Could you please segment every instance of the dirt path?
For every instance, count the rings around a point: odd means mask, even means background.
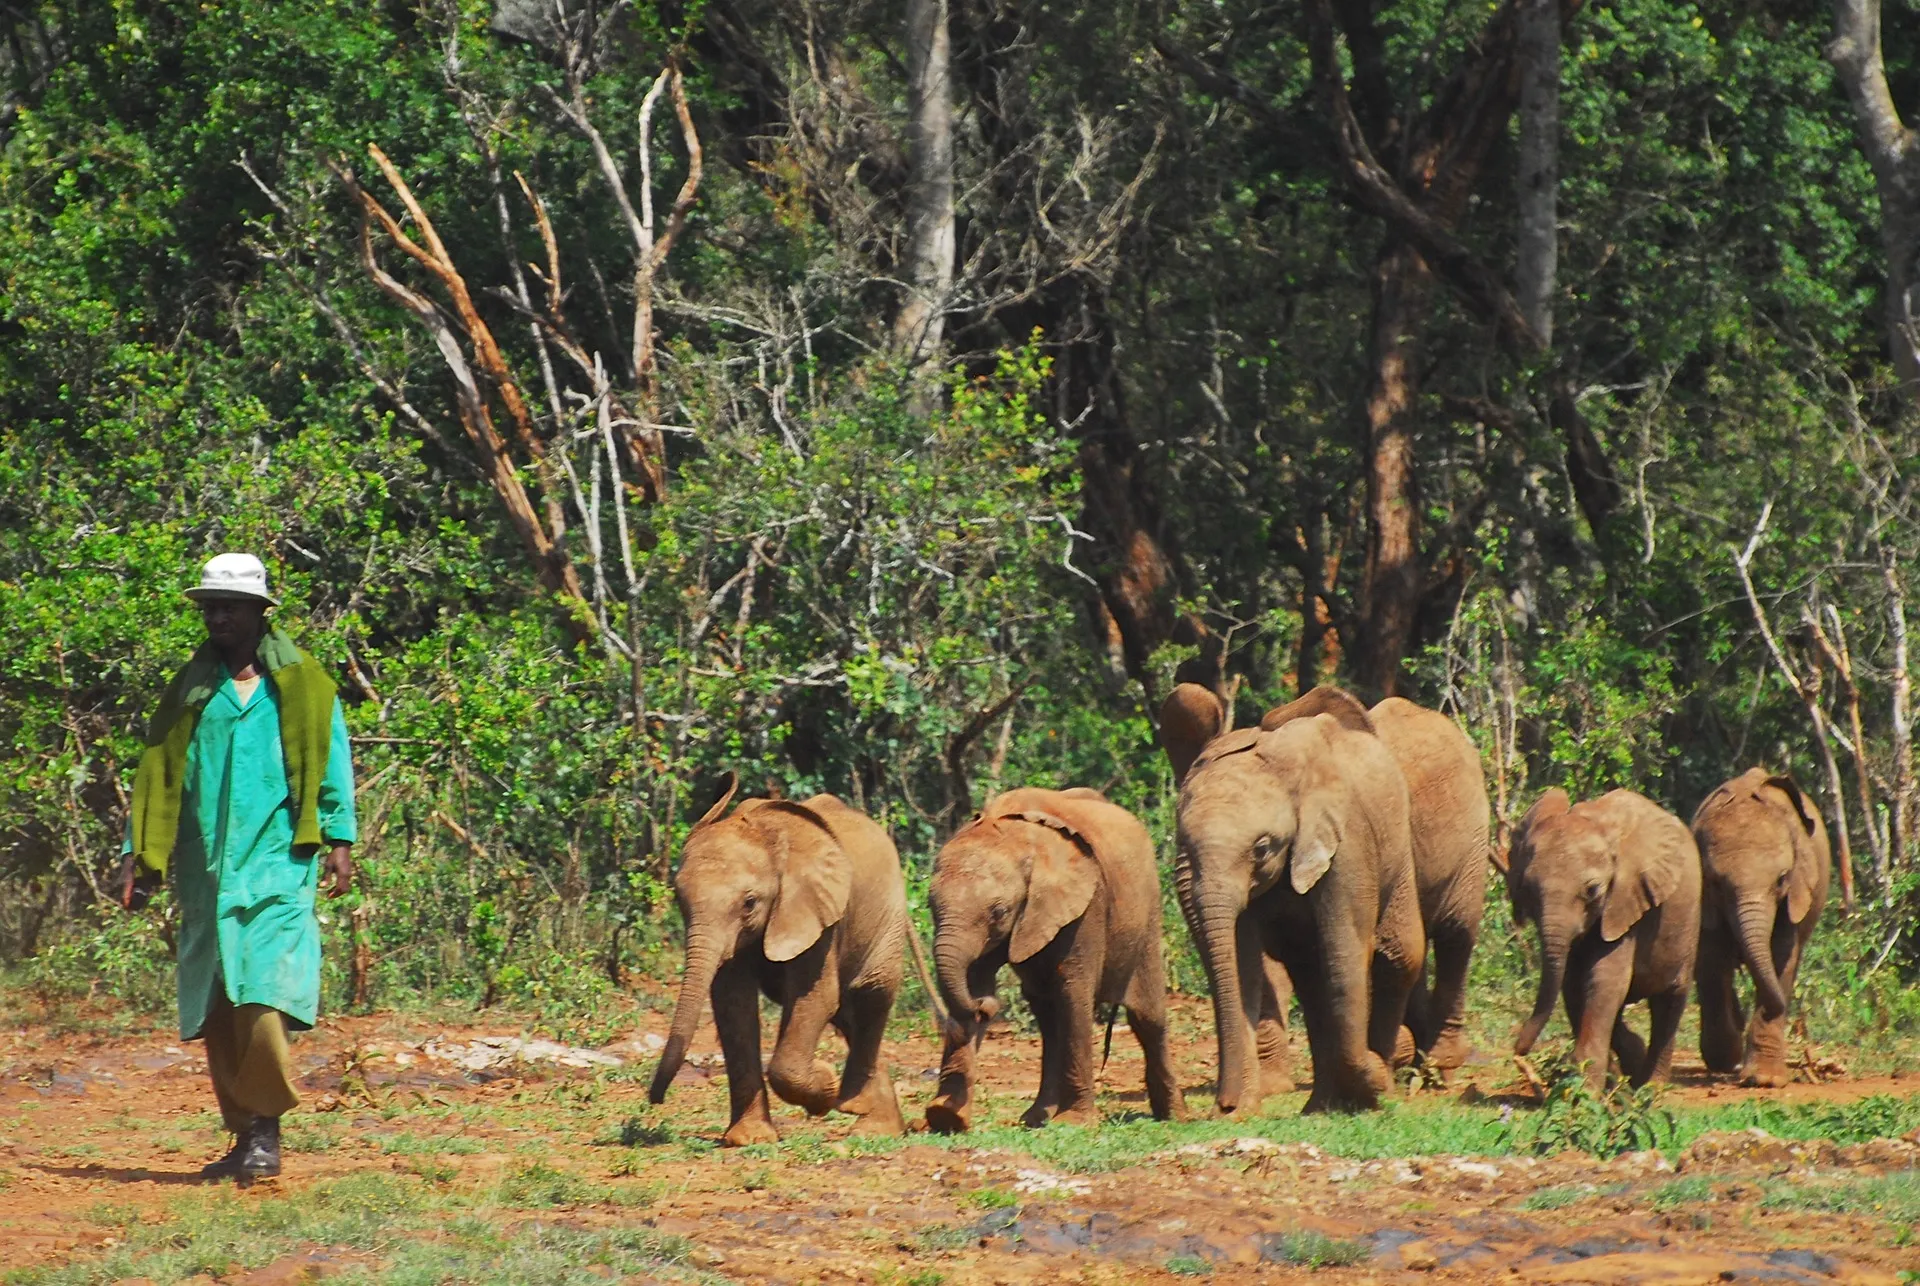
[[[1472,1155],[1471,1140],[1499,1126],[1500,1103],[1460,1107],[1498,1089],[1508,1069],[1487,1065],[1391,1114],[1315,1125],[1321,1143],[1296,1141],[1298,1096],[1270,1102],[1271,1117],[1170,1127],[1140,1123],[1140,1061],[1120,1031],[1104,1078],[1109,1124],[1097,1131],[992,1129],[963,1140],[849,1141],[844,1117],[814,1122],[783,1108],[783,1145],[726,1152],[709,1146],[725,1122],[725,1085],[709,1032],[662,1110],[647,1105],[644,1085],[666,1018],[603,1051],[620,1065],[532,1046],[516,1061],[501,1026],[446,1030],[400,1014],[331,1020],[298,1044],[311,1109],[288,1119],[288,1174],[239,1198],[262,1203],[356,1176],[389,1175],[502,1226],[533,1219],[583,1231],[646,1227],[693,1243],[678,1271],[743,1281],[989,1282],[1271,1279],[1311,1273],[1332,1282],[1451,1279],[1529,1282],[1896,1282],[1920,1263],[1907,1222],[1920,1215],[1916,1143],[1790,1144],[1760,1135],[1707,1134],[1673,1165],[1651,1152],[1600,1162],[1584,1156]],[[0,1271],[100,1263],[70,1279],[111,1281],[110,1258],[126,1238],[233,1197],[196,1182],[197,1167],[222,1149],[198,1051],[159,1034],[87,1044],[18,1029],[0,1033]],[[378,1269],[388,1251],[295,1241],[262,1270],[238,1260],[199,1278],[258,1285]],[[998,1032],[983,1053],[988,1120],[1015,1119],[1038,1073],[1038,1041]],[[1837,1103],[1920,1091],[1910,1078],[1796,1086],[1767,1095],[1776,1101]],[[933,1042],[908,1039],[887,1048],[909,1116],[932,1092]],[[1200,1013],[1187,1014],[1178,1060],[1196,1117],[1206,1116],[1211,1044],[1194,1039]],[[1751,1097],[1684,1072],[1669,1106],[1710,1109]],[[1388,1127],[1458,1144],[1424,1156],[1388,1156]]]

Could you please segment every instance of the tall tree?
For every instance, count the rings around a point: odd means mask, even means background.
[[[1827,52],[1850,99],[1863,149],[1872,167],[1880,203],[1880,232],[1887,274],[1885,308],[1886,343],[1898,377],[1909,398],[1920,398],[1920,319],[1916,319],[1916,292],[1920,290],[1920,151],[1915,133],[1902,119],[1889,86],[1882,49],[1880,0],[1834,0],[1835,31]]]
[[[909,85],[909,117],[907,134],[911,171],[907,205],[906,254],[907,297],[894,319],[895,344],[916,360],[934,360],[940,351],[954,273],[955,225],[953,154],[953,102],[949,0],[908,0],[906,26]]]

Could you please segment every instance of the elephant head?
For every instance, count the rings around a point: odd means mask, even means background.
[[[1754,981],[1761,1014],[1771,1019],[1784,1015],[1788,999],[1775,969],[1770,941],[1782,902],[1789,921],[1802,924],[1822,897],[1830,858],[1826,830],[1818,811],[1789,777],[1754,768],[1718,788],[1699,807],[1691,824],[1701,851],[1706,906],[1736,933],[1742,956]]]
[[[1194,761],[1211,741],[1227,728],[1227,707],[1211,688],[1192,682],[1184,682],[1176,685],[1159,710],[1159,739],[1173,767],[1176,785],[1184,780]]]
[[[1676,826],[1671,831],[1647,824],[1655,806],[1622,789],[1573,807],[1564,790],[1552,789],[1537,800],[1515,829],[1508,857],[1507,884],[1516,921],[1533,920],[1540,937],[1543,965],[1534,1009],[1515,1036],[1515,1053],[1527,1054],[1552,1015],[1564,983],[1569,954],[1575,942],[1594,931],[1606,942],[1617,942],[1653,908],[1662,904],[1682,883],[1686,862],[1699,860]]]
[[[1260,976],[1246,976],[1258,957],[1244,938],[1241,920],[1251,901],[1286,881],[1296,894],[1308,894],[1328,871],[1341,842],[1343,819],[1331,737],[1339,731],[1332,719],[1298,720],[1272,733],[1249,728],[1224,735],[1208,746],[1186,777],[1178,807],[1176,877],[1182,908],[1198,943],[1211,984],[1220,1043],[1219,1108],[1227,1112],[1258,1098],[1254,1033],[1258,1007],[1248,1005],[1260,984]]]
[[[753,951],[774,962],[792,960],[813,945],[845,913],[852,887],[848,857],[822,817],[801,804],[780,800],[751,799],[721,821],[735,791],[732,786],[690,832],[674,887],[686,929],[686,960],[670,1034],[649,1090],[652,1103],[660,1103],[680,1066],[718,971],[733,959]]]
[[[1004,948],[1008,962],[1016,965],[1032,957],[1087,911],[1100,885],[1100,872],[1090,838],[1035,797],[1046,792],[1015,791],[992,801],[985,812],[954,835],[938,853],[928,893],[936,928],[934,951],[937,980],[945,1004],[960,1030],[952,1036],[965,1041],[998,1011],[994,997],[977,995],[973,972],[979,962]],[[1067,798],[1099,797],[1091,791],[1066,793]]]

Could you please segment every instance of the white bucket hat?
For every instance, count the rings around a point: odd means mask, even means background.
[[[222,553],[209,560],[203,567],[199,584],[184,591],[187,597],[196,601],[212,599],[238,599],[260,601],[276,607],[279,602],[269,594],[266,568],[256,556],[243,553]]]

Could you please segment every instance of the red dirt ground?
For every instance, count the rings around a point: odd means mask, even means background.
[[[663,1110],[648,1107],[644,1074],[667,1017],[655,1013],[610,1050],[628,1064],[613,1076],[535,1062],[474,1074],[426,1050],[514,1029],[485,1023],[451,1031],[409,1014],[330,1018],[295,1046],[311,1096],[289,1127],[287,1175],[262,1189],[283,1192],[366,1170],[420,1173],[420,1155],[432,1155],[442,1186],[480,1191],[529,1157],[600,1183],[636,1174],[664,1185],[650,1206],[582,1205],[564,1217],[586,1228],[638,1222],[693,1240],[702,1270],[738,1281],[990,1282],[1173,1281],[1180,1269],[1219,1281],[1287,1279],[1309,1270],[1278,1261],[1285,1236],[1310,1231],[1367,1244],[1366,1262],[1312,1274],[1329,1282],[1418,1282],[1430,1278],[1550,1283],[1897,1282],[1920,1261],[1899,1227],[1878,1216],[1762,1209],[1762,1184],[1839,1182],[1914,1171],[1920,1145],[1906,1139],[1841,1148],[1732,1135],[1703,1137],[1680,1161],[1679,1176],[1708,1181],[1687,1204],[1649,1198],[1678,1177],[1653,1153],[1601,1162],[1586,1156],[1345,1160],[1310,1147],[1243,1136],[1147,1149],[1129,1165],[1102,1173],[1064,1174],[1011,1148],[945,1147],[923,1138],[885,1155],[843,1155],[847,1118],[809,1122],[794,1108],[776,1113],[786,1139],[816,1144],[768,1153],[608,1146],[624,1118],[670,1123],[682,1136],[716,1137],[725,1120],[724,1079],[709,1028]],[[197,1047],[159,1033],[110,1039],[56,1038],[35,1027],[0,1031],[0,1271],[97,1257],[113,1235],[91,1213],[108,1204],[154,1220],[200,1189],[196,1169],[223,1148]],[[1920,1080],[1888,1076],[1751,1092],[1713,1084],[1683,1066],[1669,1104],[1721,1103],[1759,1092],[1785,1102],[1920,1093]],[[1038,1074],[1038,1040],[996,1030],[981,1059],[989,1111],[997,1122],[1017,1116]],[[1176,1057],[1195,1115],[1206,1113],[1213,1056],[1203,1004],[1183,1000]],[[931,1096],[938,1052],[931,1038],[891,1042],[886,1051],[910,1120]],[[1140,1058],[1121,1027],[1103,1081],[1108,1117],[1140,1111]],[[1514,1078],[1510,1065],[1467,1067],[1432,1099],[1496,1092]],[[307,1280],[355,1257],[324,1256],[225,1281]],[[1590,1183],[1560,1208],[1526,1209],[1532,1194]],[[439,1152],[431,1140],[457,1137],[460,1150]]]

